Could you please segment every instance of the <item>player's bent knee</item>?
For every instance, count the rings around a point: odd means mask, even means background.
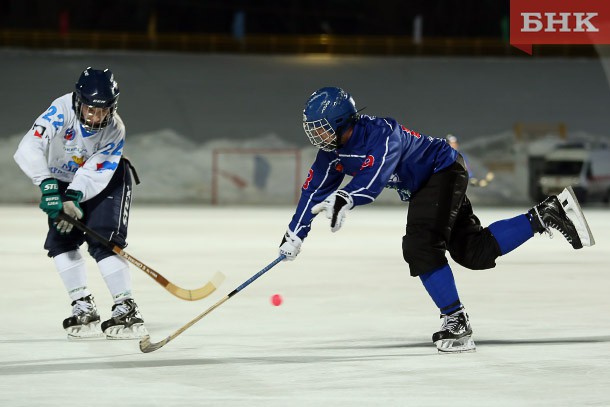
[[[431,245],[426,245],[416,239],[408,238],[406,235],[403,239],[403,243],[402,247],[404,260],[409,264],[410,272],[411,276],[416,277],[444,266],[447,262],[444,249],[434,247]]]
[[[77,245],[73,245],[75,246],[58,247],[54,248],[48,250],[48,257],[53,258],[61,254],[76,250],[80,247]]]
[[[474,270],[481,270],[494,268],[496,259],[501,255],[501,251],[497,242],[486,227],[478,234],[467,239],[465,244],[457,248],[451,248],[450,251],[451,258],[464,267]]]
[[[90,244],[88,248],[88,252],[90,256],[94,258],[96,262],[100,262],[102,260],[115,254],[115,253],[104,246],[97,244]]]

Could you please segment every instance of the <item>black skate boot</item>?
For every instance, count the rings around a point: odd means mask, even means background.
[[[596,243],[575,195],[571,187],[567,187],[557,196],[550,196],[540,203],[528,211],[528,217],[535,232],[541,233],[546,232],[552,237],[551,228],[558,230],[575,249],[579,249],[585,246],[592,246]]]
[[[82,339],[100,337],[102,333],[99,327],[100,321],[100,317],[97,311],[96,306],[91,295],[72,301],[72,315],[63,321],[63,327],[68,334],[68,339]]]
[[[472,329],[470,325],[469,318],[463,307],[448,315],[440,315],[443,320],[441,330],[433,334],[432,339],[433,343],[437,346],[439,353],[449,353],[472,352],[476,351],[476,346],[474,342],[471,338],[472,334]]]
[[[102,322],[101,329],[108,339],[138,339],[149,334],[143,324],[144,322],[137,306],[133,299],[129,298],[121,302],[112,306],[112,316],[109,320]]]

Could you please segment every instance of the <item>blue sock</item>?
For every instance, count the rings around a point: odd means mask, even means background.
[[[488,227],[499,245],[503,256],[504,255],[510,252],[534,236],[531,224],[526,215],[520,215],[513,218],[498,221],[493,223]]]
[[[447,264],[438,269],[419,276],[424,286],[436,305],[440,310],[442,314],[449,314],[459,309],[461,306],[453,274],[449,265]]]

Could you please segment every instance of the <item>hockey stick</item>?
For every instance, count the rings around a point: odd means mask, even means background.
[[[156,343],[151,343],[149,334],[145,336],[139,341],[140,350],[144,353],[149,353],[159,349],[178,336],[186,330],[229,299],[242,290],[269,270],[284,259],[285,259],[285,255],[282,254],[276,259],[260,271],[254,275],[230,293],[179,329],[161,341]]]
[[[203,286],[194,290],[190,290],[179,287],[170,282],[163,276],[137,259],[126,252],[121,248],[105,238],[79,221],[70,217],[61,211],[57,218],[58,219],[67,221],[75,227],[93,238],[118,255],[122,257],[143,271],[169,292],[178,298],[189,301],[195,301],[205,298],[214,292],[219,285],[221,284],[225,277],[222,273],[216,272],[212,279]]]

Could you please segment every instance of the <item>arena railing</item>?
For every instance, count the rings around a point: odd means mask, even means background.
[[[181,34],[114,32],[73,31],[68,33],[61,33],[52,31],[12,30],[0,30],[0,47],[11,47],[41,49],[145,50],[160,51],[262,54],[318,54],[341,55],[375,55],[442,56],[528,56],[501,39],[489,38],[425,38],[419,42],[414,42],[411,37],[401,36],[349,36],[327,35],[248,35],[240,41],[227,34]],[[598,57],[593,46],[573,45],[547,46],[534,46],[534,56],[591,57]]]

